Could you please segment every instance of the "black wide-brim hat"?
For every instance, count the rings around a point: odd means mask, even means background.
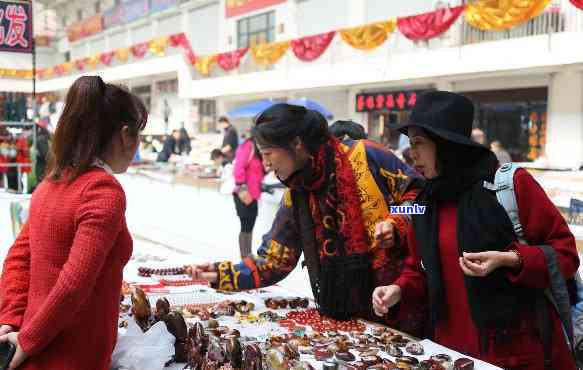
[[[432,90],[419,94],[416,103],[411,112],[409,120],[405,123],[397,126],[395,129],[408,136],[408,127],[419,127],[436,136],[446,141],[467,146],[478,149],[490,150],[485,146],[472,140],[471,135],[474,117],[474,104],[469,98],[455,93],[443,91]]]

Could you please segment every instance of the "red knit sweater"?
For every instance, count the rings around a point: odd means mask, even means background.
[[[116,340],[119,299],[123,268],[132,254],[132,240],[125,222],[125,194],[121,186],[113,176],[96,167],[69,184],[62,182],[43,182],[33,194],[28,222],[10,249],[5,261],[0,288],[1,305],[0,312],[0,323],[12,325],[20,329],[19,342],[23,349],[30,357],[21,369],[28,370],[108,370]]]

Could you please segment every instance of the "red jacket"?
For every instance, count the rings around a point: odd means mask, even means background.
[[[463,274],[459,265],[459,258],[457,238],[457,204],[451,203],[441,205],[438,211],[439,229],[439,244],[442,267],[442,276],[445,286],[446,318],[436,324],[434,335],[437,342],[458,351],[494,364],[508,370],[521,369],[544,370],[544,353],[542,344],[539,340],[535,314],[531,309],[521,315],[520,328],[502,333],[489,332],[490,344],[486,352],[482,351],[477,330],[471,318]],[[550,245],[555,249],[559,266],[565,277],[572,277],[580,264],[574,238],[563,218],[540,186],[526,170],[518,169],[514,177],[514,182],[519,211],[519,216],[526,238],[531,245]],[[395,284],[401,287],[402,299],[398,315],[406,313],[408,305],[415,304],[426,299],[426,282],[413,230],[411,227],[408,235],[410,256],[406,259],[406,265],[402,274]],[[543,252],[539,249],[516,242],[507,249],[517,249],[523,258],[523,268],[515,274],[509,273],[508,279],[515,284],[530,288],[545,288],[550,286],[549,276]],[[552,361],[553,369],[562,370],[575,370],[575,366],[565,341],[560,322],[551,305],[549,304],[553,325]],[[507,339],[500,342],[500,337]]]
[[[262,182],[265,175],[264,168],[261,160],[255,152],[255,147],[252,140],[248,140],[239,146],[236,152],[236,158],[234,164],[234,178],[237,185],[246,184],[251,197],[255,200],[259,200],[261,196],[261,192]]]
[[[0,323],[13,325],[19,329],[19,342],[23,349],[30,357],[21,368],[25,370],[102,370],[109,369],[112,352],[116,342],[119,300],[123,269],[132,254],[132,240],[125,222],[125,194],[121,186],[113,176],[95,167],[71,183],[44,181],[33,194],[28,221],[9,251],[5,261],[0,288],[1,305],[0,314]]]

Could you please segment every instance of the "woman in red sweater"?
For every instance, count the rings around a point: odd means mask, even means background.
[[[18,346],[10,368],[33,370],[109,370],[111,356],[116,340],[119,300],[123,268],[132,254],[132,240],[125,221],[126,198],[123,189],[112,174],[125,172],[132,160],[139,144],[138,135],[147,122],[147,113],[142,102],[123,88],[105,83],[97,76],[85,76],[77,79],[68,92],[65,107],[54,137],[50,169],[47,177],[33,193],[28,221],[9,251],[4,264],[0,289],[0,333],[0,342],[9,341]]]
[[[518,241],[509,217],[492,192],[484,188],[483,181],[492,182],[498,164],[495,155],[487,148],[470,140],[474,112],[472,102],[460,95],[437,91],[421,95],[412,113],[410,122],[400,128],[410,137],[412,158],[416,168],[427,180],[427,184],[415,201],[426,208],[424,214],[414,216],[408,235],[409,253],[402,275],[391,285],[377,288],[373,294],[373,305],[377,315],[401,315],[413,305],[428,299],[430,310],[430,335],[435,341],[467,355],[487,361],[508,370],[528,369],[533,370],[576,370],[557,312],[543,294],[543,289],[551,287],[551,270],[547,265],[547,250],[556,256],[555,275],[560,282],[573,277],[579,265],[574,238],[564,220],[542,189],[527,171],[518,169],[513,179],[520,220],[528,245]],[[546,251],[535,246],[550,246]]]

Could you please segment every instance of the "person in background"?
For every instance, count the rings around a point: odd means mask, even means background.
[[[512,162],[512,160],[510,154],[505,150],[500,141],[496,140],[494,140],[490,145],[490,149],[493,151],[496,156],[498,160],[500,165],[504,165],[503,164]]]
[[[164,133],[166,134],[168,133],[169,123],[169,119],[172,113],[172,111],[167,99],[164,99],[162,110],[163,119],[164,121],[165,129]]]
[[[43,120],[38,122],[35,128],[36,130],[36,143],[34,163],[35,176],[39,185],[44,178],[46,168],[48,163],[49,157],[49,149],[50,133],[48,129],[47,122]]]
[[[574,276],[580,264],[574,237],[564,219],[541,187],[525,169],[519,169],[514,173],[513,182],[520,219],[526,241],[519,241],[506,211],[491,191],[484,186],[484,181],[492,183],[498,167],[498,159],[488,148],[469,139],[475,109],[472,101],[463,96],[443,91],[432,91],[420,95],[412,111],[410,122],[398,128],[410,136],[415,166],[427,180],[426,185],[414,202],[425,207],[425,213],[413,215],[407,238],[409,250],[401,276],[391,285],[377,288],[371,298],[377,315],[399,315],[401,310],[416,306],[425,301],[429,302],[430,324],[429,336],[439,344],[507,370],[575,370],[575,364],[566,341],[560,318],[552,303],[545,295],[545,289],[556,291],[554,281],[564,282]],[[568,295],[566,287],[562,293]]]
[[[367,135],[365,131],[363,126],[351,120],[346,121],[344,120],[338,120],[332,124],[329,128],[329,132],[335,137],[341,141],[348,139],[357,140],[366,139]]]
[[[132,255],[132,239],[125,220],[126,198],[123,188],[113,175],[126,172],[139,144],[139,134],[144,128],[147,121],[147,113],[142,102],[124,88],[105,83],[98,76],[83,76],[76,80],[68,91],[65,108],[53,140],[49,172],[32,196],[28,220],[8,252],[3,268],[0,287],[0,342],[10,342],[16,346],[16,352],[9,369],[21,368],[25,370],[68,369],[102,370],[109,369],[118,329],[119,301],[124,267]]]
[[[163,146],[162,150],[158,153],[157,162],[163,162],[168,163],[174,156],[178,156],[181,154],[179,144],[180,138],[180,134],[179,130],[173,130],[172,134],[167,136]]]
[[[230,160],[234,159],[236,151],[238,147],[239,143],[238,133],[236,129],[232,126],[229,120],[226,116],[221,116],[218,121],[220,126],[224,132],[223,141],[222,140],[221,150],[226,156]]]
[[[230,163],[224,154],[220,149],[215,149],[211,151],[211,159],[216,167],[218,168],[223,167],[227,164]]]
[[[482,130],[478,128],[474,128],[471,132],[471,138],[473,141],[485,146],[487,145],[486,135],[485,134]]]
[[[256,147],[254,138],[248,139],[238,147],[234,164],[234,171],[235,187],[233,197],[237,214],[240,220],[241,226],[239,237],[239,243],[241,258],[244,259],[252,254],[252,234],[258,214],[258,202],[261,196],[262,188],[262,182],[265,175],[264,167],[262,163],[262,159]]]
[[[406,204],[414,199],[419,189],[414,171],[378,144],[367,140],[341,142],[329,133],[327,120],[316,111],[289,104],[276,104],[263,112],[255,121],[253,134],[265,165],[287,188],[273,224],[256,253],[237,263],[229,261],[191,265],[187,271],[195,278],[205,279],[219,289],[229,291],[247,290],[274,285],[285,278],[295,267],[303,253],[315,299],[322,313],[335,319],[342,320],[355,316],[374,318],[370,303],[370,296],[374,287],[392,282],[399,276],[405,256],[408,216],[389,213],[390,206]],[[405,320],[389,324],[413,335],[422,335],[425,313],[421,305],[411,311]]]
[[[183,126],[179,131],[179,150],[182,155],[186,155],[188,156],[192,150],[191,139],[187,131]]]

